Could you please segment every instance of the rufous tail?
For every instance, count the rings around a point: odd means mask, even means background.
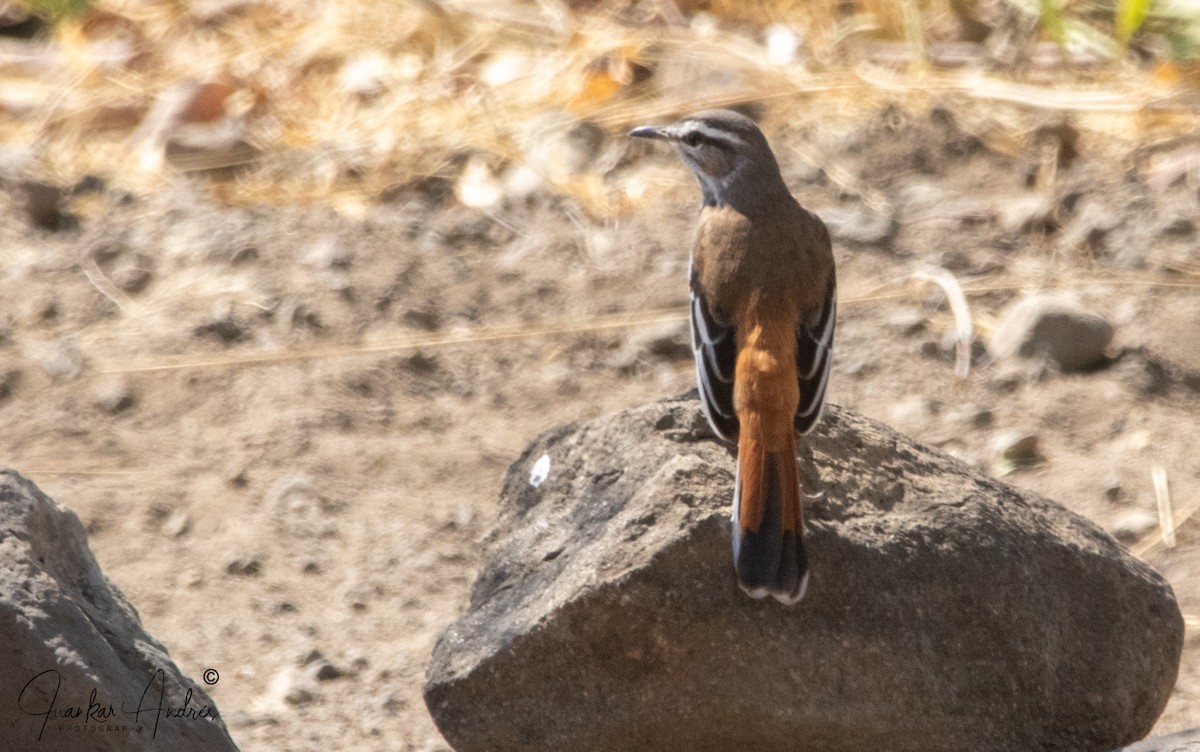
[[[794,436],[782,448],[772,451],[765,450],[749,431],[743,431],[739,437],[737,478],[733,507],[733,558],[740,586],[752,597],[759,598],[769,595],[787,605],[803,599],[808,583],[808,569],[802,534],[801,496]]]

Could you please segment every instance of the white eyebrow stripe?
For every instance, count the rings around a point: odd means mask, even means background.
[[[743,143],[741,139],[729,131],[713,127],[703,122],[697,121],[688,121],[689,129],[712,141],[722,143],[730,146],[735,147]]]

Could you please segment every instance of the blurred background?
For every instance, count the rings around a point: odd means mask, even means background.
[[[795,195],[832,228],[842,296],[831,398],[1019,485],[1048,495],[1103,526],[1169,577],[1189,623],[1182,670],[1158,733],[1200,725],[1199,545],[1188,518],[1200,503],[1200,264],[1196,225],[1200,196],[1200,3],[1190,0],[757,0],[501,0],[187,1],[0,0],[0,458],[81,515],[101,564],[188,675],[220,670],[212,695],[243,750],[446,750],[421,701],[424,666],[437,635],[465,605],[504,469],[539,432],[690,389],[693,375],[686,321],[686,262],[699,196],[693,179],[669,150],[624,137],[628,129],[711,107],[735,107],[760,121]],[[1082,365],[1022,359],[999,344],[1026,335],[1005,311],[1039,293],[1069,301],[1086,325],[1108,331]]]

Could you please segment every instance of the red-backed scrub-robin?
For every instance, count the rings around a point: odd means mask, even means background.
[[[733,559],[739,583],[754,598],[770,595],[787,604],[798,602],[806,592],[809,574],[803,539],[802,495],[796,452],[796,435],[809,432],[819,418],[829,375],[836,314],[835,266],[828,229],[818,217],[800,206],[788,191],[768,142],[753,121],[733,111],[713,110],[693,114],[672,125],[637,127],[629,135],[671,142],[700,182],[703,199],[689,270],[692,342],[702,407],[713,430],[721,439],[737,445],[737,473],[733,506]]]

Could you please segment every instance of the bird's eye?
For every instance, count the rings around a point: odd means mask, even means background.
[[[697,147],[703,140],[700,134],[694,130],[685,134],[682,139],[685,144],[690,147]]]

